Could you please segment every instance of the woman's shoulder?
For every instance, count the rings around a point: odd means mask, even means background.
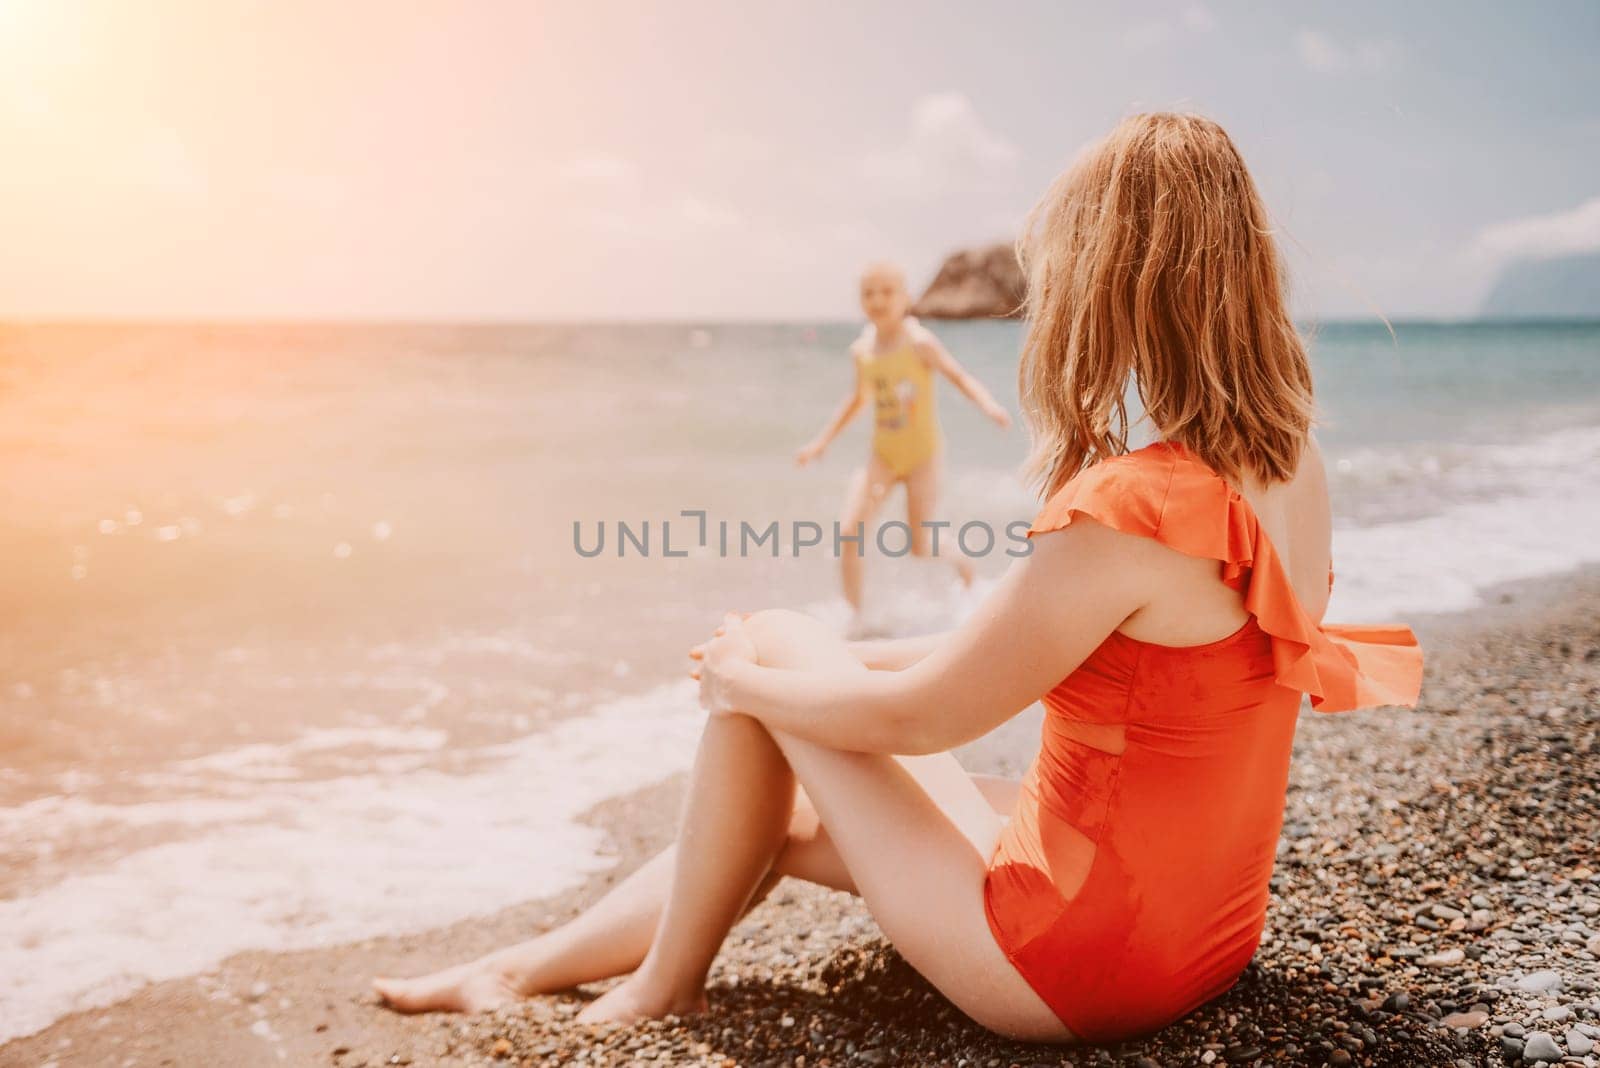
[[[1061,529],[1082,516],[1125,534],[1149,539],[1188,555],[1230,560],[1249,555],[1242,543],[1249,540],[1254,515],[1244,497],[1209,465],[1181,443],[1162,441],[1096,462],[1074,476],[1047,498],[1030,528],[1030,534]]]
[[[1154,538],[1160,530],[1177,469],[1185,459],[1178,449],[1161,442],[1129,452],[1101,459],[1078,472],[1048,496],[1030,528],[1030,535],[1064,528],[1079,517],[1085,517],[1124,533]]]
[[[1051,495],[1050,499],[1086,495],[1129,494],[1164,497],[1170,491],[1180,472],[1187,470],[1189,474],[1209,474],[1209,470],[1181,445],[1163,441],[1153,443],[1116,455],[1104,457],[1085,467],[1065,482]]]

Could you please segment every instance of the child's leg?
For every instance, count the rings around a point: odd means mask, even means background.
[[[906,477],[908,523],[912,529],[912,553],[920,557],[932,556],[933,549],[933,531],[924,525],[936,519],[942,480],[942,454],[938,452]],[[963,584],[970,585],[975,574],[971,562],[958,546],[956,529],[952,526],[939,530],[938,555],[944,559],[951,560]]]
[[[868,463],[854,474],[840,522],[842,536],[854,536],[859,524],[863,538],[859,546],[863,554],[870,541],[870,528],[873,519],[897,479],[893,470],[874,452],[869,457]],[[854,612],[860,614],[863,561],[855,542],[841,544],[840,552],[841,581],[844,596]]]

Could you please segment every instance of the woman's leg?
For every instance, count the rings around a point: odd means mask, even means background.
[[[929,460],[906,476],[908,522],[912,530],[912,551],[914,556],[927,557],[933,555],[933,531],[926,524],[936,519],[942,483],[942,450],[938,450]],[[951,561],[963,585],[971,585],[975,572],[970,560],[961,550],[956,529],[947,526],[939,532],[938,555]]]
[[[897,479],[895,472],[873,451],[865,466],[857,471],[853,477],[840,522],[842,536],[855,536],[858,525],[863,539],[858,543],[853,542],[840,546],[840,570],[843,595],[854,613],[859,617],[862,600],[863,555],[870,542],[870,527],[873,519]]]
[[[633,970],[638,965],[651,938],[671,874],[674,850],[670,847],[644,863],[588,909],[570,921],[539,936],[493,952],[469,962],[411,979],[375,978],[372,986],[387,1005],[404,1013],[440,1011],[480,1012],[526,996],[554,991]]]
[[[648,952],[631,978],[586,1007],[579,1021],[623,1020],[694,1011],[704,1007],[704,980],[717,951],[773,865],[784,842],[795,799],[795,779],[769,735],[746,717],[711,717],[703,730],[680,825],[671,889]]]
[[[630,985],[628,995],[670,992],[668,1000],[637,999],[627,1004],[627,1015],[657,1015],[699,1007],[704,975],[729,928],[753,903],[787,839],[797,800],[794,779],[770,737],[752,721],[742,717],[711,719],[701,737],[674,851],[655,858],[582,917],[545,937],[446,973],[405,984],[383,979],[374,984],[384,1000],[407,1011],[457,1007],[476,1012],[534,991],[559,989],[641,967],[657,981]],[[664,913],[658,916],[661,884],[671,883]],[[613,993],[605,998],[614,1014],[625,1007]],[[655,950],[640,956],[653,939]]]
[[[562,925],[536,937],[465,963],[412,979],[375,978],[374,988],[389,1006],[403,1012],[454,1011],[483,1012],[512,1000],[561,990],[631,972],[641,964],[652,941],[671,887],[677,848],[674,844],[647,861],[582,913]],[[815,812],[801,794],[791,818],[788,839],[778,861],[749,903],[752,908],[787,874],[840,889],[853,891],[848,875],[822,834]]]
[[[1015,970],[992,939],[983,910],[981,887],[1003,823],[983,791],[949,754],[905,758],[838,751],[779,732],[769,732],[748,717],[726,716],[711,719],[708,733],[723,720],[762,730],[799,776],[839,857],[880,926],[911,964],[975,1021],[1001,1033],[1030,1040],[1065,1041],[1072,1036]],[[724,915],[715,906],[730,895],[686,863],[679,862],[672,895],[645,964],[632,977],[584,1010],[583,1019],[626,1019],[700,1004],[705,972],[716,949],[709,934]],[[791,612],[762,612],[745,622],[765,664],[865,671],[843,643],[817,621]],[[708,818],[700,840],[715,834],[716,813],[701,813]]]
[[[974,783],[947,753],[919,760],[941,763],[919,776],[902,758],[837,750],[779,731],[769,732],[809,796],[857,888],[882,930],[912,966],[979,1025],[1015,1038],[1036,1041],[1071,1041],[1073,1036],[1005,957],[988,928],[982,901],[987,862],[997,844],[1002,822]],[[794,613],[762,612],[744,623],[765,663],[770,656],[832,669],[844,668],[848,653],[843,644],[812,620]]]
[[[563,990],[635,971],[646,955],[671,889],[676,850],[674,844],[641,865],[582,913],[555,929],[469,962],[412,979],[376,978],[374,987],[389,1007],[408,1013],[436,1011],[471,1012],[490,1010],[510,1000]],[[799,790],[785,843],[772,869],[751,901],[751,908],[786,876],[855,894],[850,875],[804,791]],[[972,778],[996,813],[1003,818],[1013,810],[1021,783],[1010,778],[978,775]]]
[[[595,1004],[593,1016],[657,1014],[700,1004],[705,972],[732,923],[786,874],[854,893],[855,883],[832,838],[802,790],[786,813],[784,834],[753,890],[727,915],[744,871],[755,866],[745,858],[753,839],[737,834],[719,836],[715,824],[723,813],[733,813],[735,833],[752,825],[745,817],[755,807],[727,786],[742,779],[752,793],[789,780],[786,765],[774,775],[768,762],[775,751],[770,735],[742,716],[710,721],[696,764],[679,845],[650,860],[575,920],[539,937],[460,966],[412,980],[377,980],[375,986],[386,1001],[401,1011],[480,1011],[522,996],[556,990],[628,972],[646,962],[646,948],[656,939],[658,967],[642,973]],[[946,799],[979,797],[992,823],[1013,809],[1019,784],[999,777],[967,777],[948,753],[933,756],[893,758],[929,796]],[[815,621],[789,613],[761,613],[761,628],[767,635],[765,660],[774,663],[817,663],[818,632],[853,669],[865,669]],[[784,630],[806,630],[808,641],[783,644],[773,620],[803,621]],[[695,852],[710,854],[710,863],[697,863],[694,852],[679,878],[679,849],[690,842]],[[670,893],[679,898],[678,920],[662,916]],[[720,728],[729,724],[741,725],[738,735]],[[766,765],[763,775],[750,776],[751,768]],[[731,796],[735,803],[720,808],[717,802]]]

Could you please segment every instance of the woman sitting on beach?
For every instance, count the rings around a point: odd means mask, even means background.
[[[730,618],[695,654],[707,719],[676,843],[575,920],[536,939],[425,979],[377,981],[380,994],[399,1010],[472,1010],[632,972],[582,1011],[580,1021],[627,1020],[704,1009],[706,974],[730,927],[784,875],[858,893],[904,958],[975,1022],[1012,1038],[1108,1041],[1158,1029],[1228,989],[1251,958],[1262,931],[1301,695],[1323,711],[1416,701],[1422,657],[1407,629],[1322,627],[1331,582],[1329,505],[1322,464],[1311,436],[1313,385],[1305,351],[1288,315],[1277,252],[1255,186],[1227,133],[1205,118],[1158,113],[1127,119],[1056,182],[1031,216],[1023,245],[1031,313],[1021,364],[1022,399],[1036,438],[1030,468],[1046,491],[1030,545],[981,608],[955,632],[926,638],[849,646],[810,618],[777,610]],[[1046,705],[1040,753],[1020,784],[967,775],[948,750],[986,733],[1039,699]],[[1156,443],[1129,452],[1125,391],[1132,378]]]

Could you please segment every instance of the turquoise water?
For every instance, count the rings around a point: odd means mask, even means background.
[[[13,565],[0,580],[0,598],[24,624],[0,646],[7,675],[30,685],[91,655],[130,655],[254,634],[277,649],[331,640],[362,645],[502,622],[596,671],[621,655],[638,662],[664,659],[654,630],[680,634],[726,604],[800,600],[822,607],[833,587],[833,562],[817,554],[762,560],[582,560],[572,550],[572,524],[659,523],[689,508],[730,520],[831,523],[868,441],[860,418],[815,467],[796,469],[791,454],[823,424],[852,383],[847,348],[855,323],[494,326],[15,326],[0,328],[0,543]],[[1540,501],[1587,508],[1600,426],[1600,324],[1323,324],[1311,342],[1341,537],[1339,567],[1360,594],[1363,552],[1403,553],[1407,526],[1499,500],[1530,529],[1473,549],[1496,560],[1526,541],[1546,567],[1575,565],[1589,551],[1579,523],[1564,522],[1571,545],[1551,534]],[[996,524],[1027,518],[1036,505],[1014,475],[1026,450],[1025,430],[999,431],[946,383],[939,394],[947,445],[945,515]],[[1014,410],[1017,322],[936,323],[949,349]],[[1462,569],[1468,564],[1445,545],[1405,585],[1348,605],[1358,613],[1463,608]],[[894,566],[868,570],[886,583],[874,600],[891,605],[903,585]],[[1450,571],[1449,591],[1432,581],[1440,567]],[[1002,558],[978,562],[991,578]]]
[[[1510,440],[1568,426],[1594,425],[1600,400],[1600,323],[1460,324],[1396,323],[1393,336],[1379,324],[1329,324],[1312,335],[1319,393],[1328,423],[1321,437],[1334,451],[1407,442],[1466,444]]]
[[[88,663],[175,656],[251,641],[277,655],[432,640],[439,634],[508,627],[548,654],[554,678],[615,673],[619,659],[648,674],[676,661],[678,641],[731,604],[798,603],[833,612],[834,562],[818,552],[780,558],[582,559],[573,551],[573,524],[660,523],[692,508],[729,521],[831,524],[868,445],[864,419],[848,430],[817,466],[797,470],[791,454],[823,424],[852,383],[846,347],[857,325],[804,323],[498,326],[11,326],[0,329],[0,543],[12,565],[0,579],[0,600],[21,623],[0,644],[5,677],[35,693]],[[1600,424],[1600,324],[1323,324],[1311,342],[1336,506],[1342,609],[1357,616],[1466,608],[1483,585],[1529,571],[1570,567],[1588,558]],[[1030,516],[1036,504],[1014,475],[1027,448],[1024,430],[999,431],[946,383],[939,397],[947,443],[945,516],[1002,525]],[[1014,410],[1019,323],[936,323],[950,350]],[[868,569],[889,629],[919,626],[916,571],[888,561]],[[0,724],[25,750],[71,758],[79,741],[8,705]],[[1408,557],[1408,541],[1431,523],[1455,530],[1421,559]],[[184,708],[200,689],[177,667],[159,676]],[[182,706],[168,720],[183,745],[206,735]],[[1492,525],[1466,538],[1462,510],[1498,506]],[[990,579],[1005,566],[1000,556],[977,562]],[[1404,559],[1404,582],[1386,564]]]

